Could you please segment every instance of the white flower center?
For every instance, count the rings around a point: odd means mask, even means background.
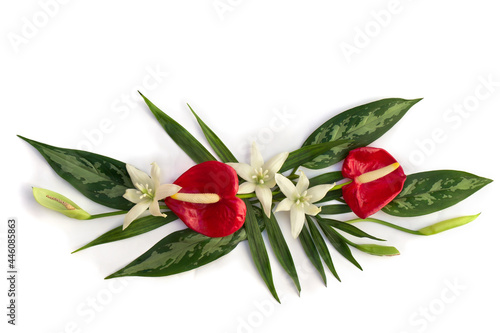
[[[254,169],[254,175],[252,175],[252,178],[256,184],[261,185],[259,184],[264,184],[265,182],[269,180],[270,176],[269,174],[269,170],[264,170],[261,168],[257,169]]]
[[[305,191],[295,199],[295,203],[298,207],[299,205],[302,207],[310,205],[310,202],[309,202],[312,197],[313,196],[307,195],[307,190]]]
[[[147,197],[152,200],[154,199],[154,194],[153,189],[149,188],[149,186],[148,184],[144,185],[143,184],[135,183],[136,187],[142,194],[140,197],[140,199],[146,198]]]

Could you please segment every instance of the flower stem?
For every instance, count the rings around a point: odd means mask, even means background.
[[[126,214],[129,211],[114,211],[116,212],[111,212],[99,214],[92,215],[87,219],[94,219],[111,216]]]
[[[353,181],[351,180],[348,181],[344,183],[335,185],[332,189],[329,190],[332,191],[340,189],[344,186],[345,186],[351,183]]]
[[[381,220],[373,218],[368,218],[364,219],[356,218],[358,219],[348,220],[350,221],[345,221],[346,223],[365,222],[372,222],[387,226],[404,232],[416,235],[425,235],[419,231],[417,231],[409,229]]]
[[[235,196],[242,199],[247,198],[252,198],[256,197],[256,193],[254,192],[246,194],[238,194]],[[274,191],[273,190],[272,195],[275,195],[281,193],[280,191]]]

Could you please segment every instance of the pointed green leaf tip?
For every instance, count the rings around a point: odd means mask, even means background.
[[[63,214],[69,217],[81,220],[85,220],[90,218],[92,216],[90,214],[82,209],[75,203],[66,197],[60,194],[46,189],[39,188],[33,187],[33,194],[36,201],[40,204],[45,207]]]

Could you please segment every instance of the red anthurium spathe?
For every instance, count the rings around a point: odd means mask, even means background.
[[[352,180],[350,184],[342,187],[343,196],[345,201],[357,216],[363,219],[377,212],[397,196],[402,190],[406,177],[401,166],[397,162],[388,152],[383,149],[370,147],[362,147],[350,151],[344,162],[342,170],[343,176]]]
[[[181,187],[178,193],[165,199],[166,204],[187,226],[195,231],[210,237],[223,237],[231,234],[241,228],[245,221],[246,207],[244,202],[236,196],[238,189],[238,178],[234,169],[226,164],[215,161],[208,161],[191,167],[173,183]]]

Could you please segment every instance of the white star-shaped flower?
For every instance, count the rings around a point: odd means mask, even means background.
[[[323,198],[329,190],[333,188],[335,184],[330,184],[318,185],[308,189],[309,185],[309,181],[306,175],[301,170],[299,178],[296,186],[287,178],[279,174],[275,175],[276,181],[283,194],[287,197],[279,203],[275,211],[290,211],[291,228],[292,236],[296,239],[301,231],[305,222],[305,214],[315,216],[321,211],[321,208],[313,204]]]
[[[156,162],[152,162],[151,177],[144,172],[127,163],[126,168],[131,178],[132,182],[136,188],[134,189],[127,189],[123,197],[128,200],[136,204],[126,215],[124,220],[123,229],[127,228],[130,224],[134,220],[149,208],[152,215],[166,217],[166,214],[162,214],[159,207],[158,201],[174,194],[178,192],[181,188],[180,186],[173,184],[166,184],[160,185],[160,169]]]
[[[271,189],[276,185],[275,175],[281,168],[288,156],[289,152],[280,153],[273,157],[265,163],[261,154],[255,142],[253,142],[251,150],[251,157],[250,164],[240,163],[226,163],[235,169],[238,175],[246,181],[239,186],[238,194],[246,194],[254,192],[259,200],[266,215],[270,217],[272,202],[272,193]]]

